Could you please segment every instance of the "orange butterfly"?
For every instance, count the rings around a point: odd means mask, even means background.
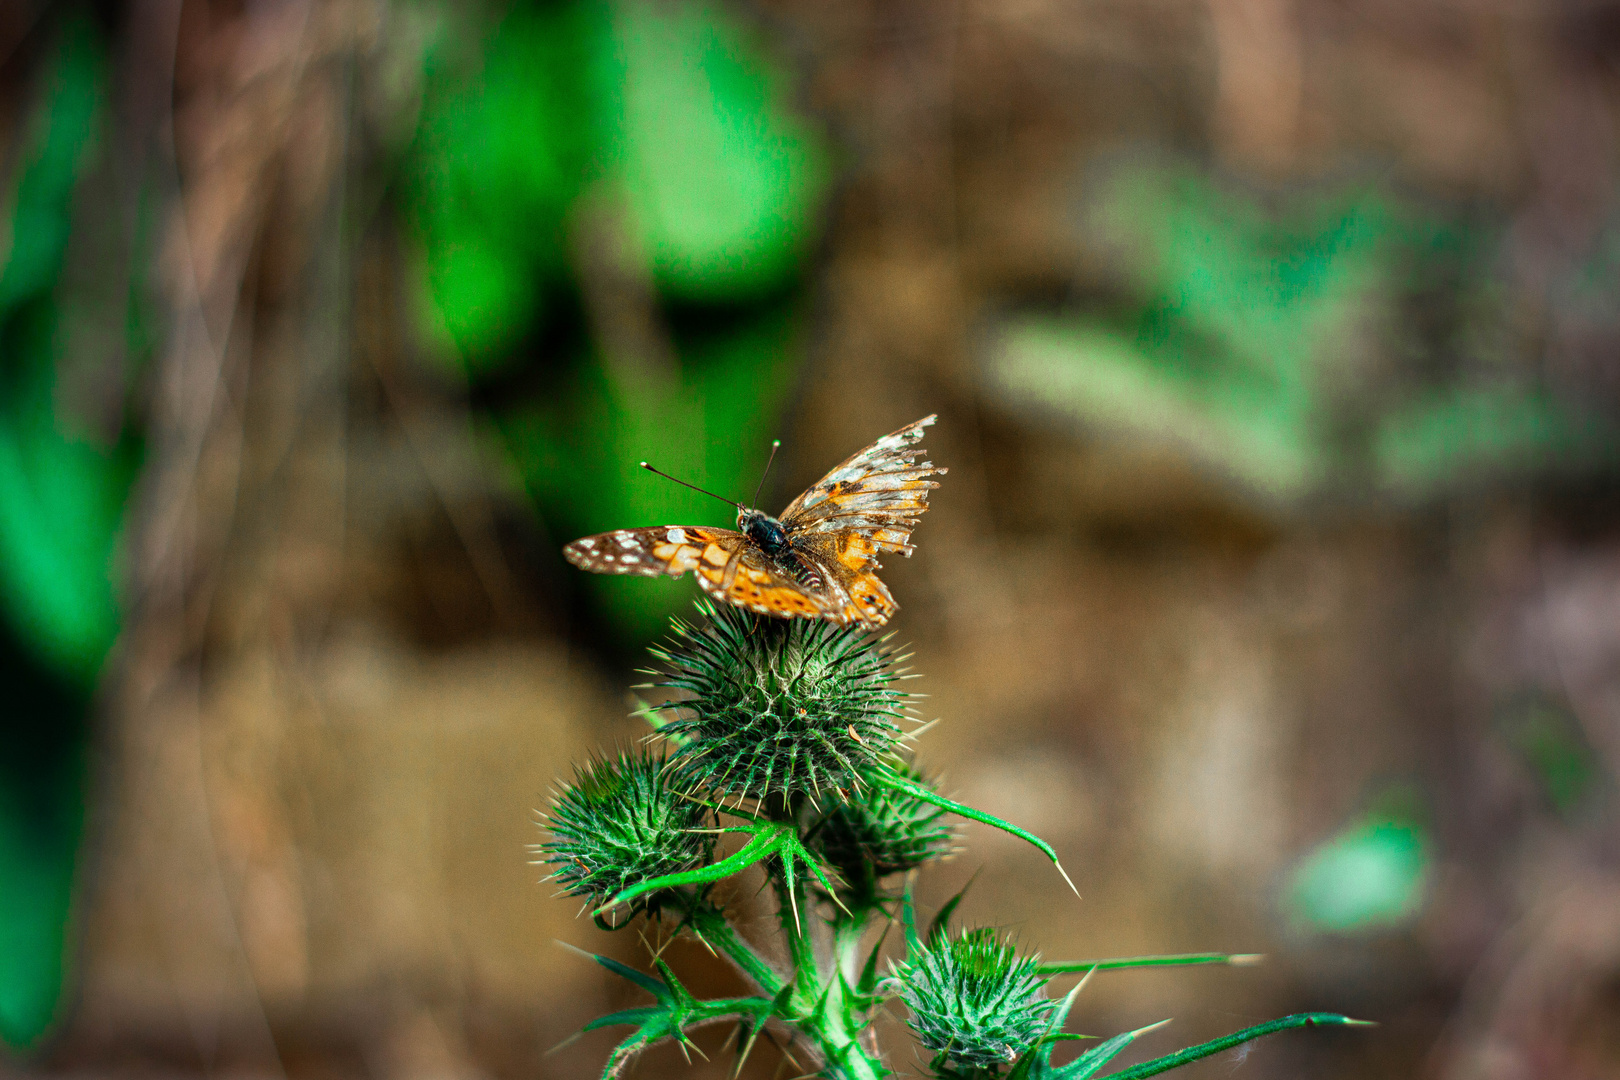
[[[875,573],[879,551],[911,554],[910,534],[927,508],[928,492],[939,485],[928,477],[948,472],[925,461],[917,462],[923,430],[938,418],[932,414],[874,442],[838,466],[802,494],[777,519],[736,502],[738,531],[700,526],[666,526],[620,530],[582,538],[564,546],[564,556],[578,568],[599,573],[680,576],[692,570],[706,593],[742,608],[782,618],[817,618],[875,628],[887,622],[899,605]]]

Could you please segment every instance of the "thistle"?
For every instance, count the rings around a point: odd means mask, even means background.
[[[576,770],[575,780],[560,791],[547,818],[551,839],[535,847],[539,863],[554,866],[551,876],[567,894],[599,902],[649,881],[702,866],[708,861],[714,842],[713,832],[704,829],[706,812],[702,806],[684,798],[667,782],[665,761],[644,751],[597,759]]]
[[[956,816],[1009,832],[1040,849],[1062,873],[1054,850],[1036,835],[943,795],[903,753],[912,696],[898,688],[904,658],[861,629],[805,620],[776,620],[702,602],[697,623],[674,622],[671,638],[655,650],[658,684],[674,694],[667,704],[642,710],[664,747],[592,761],[561,789],[545,822],[551,835],[537,849],[566,893],[587,899],[604,930],[673,909],[681,915],[675,933],[691,934],[729,960],[753,989],[740,997],[698,999],[657,956],[649,973],[599,955],[595,962],[641,988],[653,1001],[603,1017],[586,1028],[628,1026],[634,1030],[611,1051],[603,1077],[618,1076],[643,1049],[665,1040],[693,1050],[687,1032],[719,1021],[736,1025],[737,1069],[768,1030],[786,1037],[798,1063],[836,1080],[877,1080],[892,1074],[870,1028],[888,1000],[909,1006],[910,1026],[939,1080],[1085,1080],[1151,1027],[1120,1033],[1059,1066],[1051,1062],[1076,992],[1056,1001],[1045,990],[1055,975],[1132,967],[1253,961],[1223,953],[1043,964],[988,927],[951,935],[947,925],[961,895],[944,905],[925,937],[918,936],[909,885],[896,882],[954,853]],[[764,953],[735,930],[713,886],[756,865],[778,901],[780,953]],[[1116,1076],[1150,1076],[1287,1027],[1355,1023],[1338,1014],[1297,1014],[1135,1066]],[[904,928],[904,953],[883,966],[887,927],[897,916]],[[608,924],[604,914],[626,909],[632,919]]]
[[[1043,992],[1048,979],[1038,974],[1038,960],[1021,954],[992,927],[967,931],[957,937],[937,935],[913,956],[896,965],[895,974],[911,1014],[910,1025],[923,1047],[936,1053],[935,1070],[946,1067],[976,1075],[1011,1065],[1043,1036],[1054,1003]]]
[[[661,732],[680,747],[671,760],[672,783],[684,790],[702,790],[726,801],[749,800],[766,807],[797,803],[803,796],[817,798],[858,791],[875,764],[892,754],[911,697],[893,684],[904,675],[895,656],[861,629],[815,621],[758,618],[737,608],[699,603],[704,620],[696,627],[676,621],[671,641],[653,652],[666,665],[660,686],[685,695],[665,711],[671,717]]]

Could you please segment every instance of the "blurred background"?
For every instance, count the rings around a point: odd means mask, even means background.
[[[762,503],[770,511],[873,438],[937,410],[930,455],[951,470],[918,534],[919,555],[886,571],[933,719],[919,755],[954,794],[1052,840],[1085,896],[1076,902],[1037,853],[975,825],[961,855],[918,885],[931,908],[983,868],[962,916],[1010,926],[1051,959],[1205,950],[1266,952],[1264,967],[1099,976],[1074,1015],[1077,1030],[1104,1034],[1174,1016],[1146,1054],[1308,1008],[1379,1020],[1377,1030],[1288,1034],[1187,1070],[1187,1077],[1620,1077],[1620,6],[1608,0],[538,0],[6,0],[0,14],[0,1068],[11,1076],[562,1077],[595,1075],[612,1033],[546,1052],[631,994],[553,939],[634,960],[641,942],[595,929],[526,862],[551,785],[592,750],[638,739],[627,693],[648,642],[697,594],[692,583],[588,577],[561,563],[559,545],[584,532],[649,523],[730,524],[725,507],[633,468],[640,458],[738,499],[753,489],[773,436],[785,444]],[[668,955],[704,992],[735,985],[719,962],[679,943]],[[727,1076],[728,1056],[689,1068],[667,1047],[639,1064],[639,1076]],[[894,1022],[883,1033],[901,1073],[920,1069]],[[763,1048],[748,1075],[796,1075]],[[747,879],[735,902],[769,927]]]

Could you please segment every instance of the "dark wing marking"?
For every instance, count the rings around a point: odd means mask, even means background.
[[[575,540],[563,548],[564,557],[574,565],[590,572],[654,576],[667,575],[676,577],[705,566],[724,566],[738,549],[748,542],[744,535],[735,531],[709,527],[662,526],[607,532]]]
[[[779,518],[790,537],[829,533],[846,535],[835,557],[852,571],[860,572],[875,566],[879,551],[897,551],[909,556],[914,549],[908,539],[927,506],[928,492],[939,485],[928,477],[948,472],[927,461],[915,461],[923,452],[919,445],[924,429],[938,418],[932,414],[874,442],[835,468],[796,499]]]

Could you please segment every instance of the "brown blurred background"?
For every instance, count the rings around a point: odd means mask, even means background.
[[[1620,395],[1620,7],[1604,1],[826,0],[522,0],[509,6],[409,0],[9,0],[0,11],[0,663],[7,676],[0,761],[0,1026],[7,1074],[466,1077],[595,1076],[612,1039],[601,1032],[545,1055],[593,1016],[635,1000],[555,939],[634,961],[641,943],[595,929],[526,862],[551,785],[593,749],[638,739],[627,694],[648,643],[696,595],[691,583],[585,578],[556,555],[580,532],[666,522],[729,524],[725,508],[634,469],[642,457],[735,498],[752,491],[772,436],[785,445],[763,502],[773,511],[847,453],[931,411],[930,456],[951,471],[917,534],[918,556],[887,571],[935,727],[918,754],[955,795],[1050,839],[1081,887],[1077,902],[1036,853],[975,825],[960,857],[918,882],[928,908],[980,873],[961,912],[1057,959],[1203,950],[1267,953],[1264,967],[1099,975],[1073,1026],[1103,1034],[1175,1016],[1153,1053],[1296,1010],[1334,1010],[1381,1022],[1375,1030],[1287,1034],[1177,1075],[1497,1079],[1620,1077]],[[717,961],[677,944],[671,960],[708,990],[731,985]],[[638,1075],[725,1075],[665,1048]],[[899,1071],[920,1071],[897,1022],[883,1032]]]

